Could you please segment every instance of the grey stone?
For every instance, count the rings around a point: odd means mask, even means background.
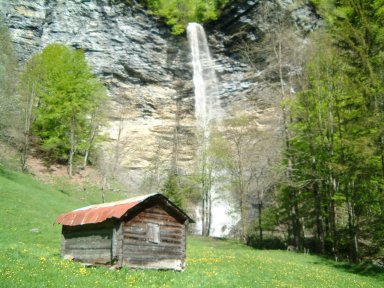
[[[192,138],[194,127],[194,107],[192,76],[188,43],[185,36],[172,36],[169,28],[157,18],[149,15],[137,1],[81,0],[14,0],[0,2],[0,15],[10,29],[21,66],[33,55],[51,43],[57,42],[84,50],[86,57],[94,72],[107,86],[111,101],[110,110],[110,123],[106,129],[112,141],[116,138],[120,118],[124,121],[124,140],[130,145],[129,150],[135,152],[125,156],[124,166],[136,176],[138,170],[147,168],[156,152],[157,143],[167,142],[163,154],[164,160],[169,162],[173,146],[175,121],[177,112],[182,115],[178,118],[181,134],[178,139],[187,145],[179,149],[180,169],[189,169],[195,154]],[[250,73],[251,67],[238,53],[240,43],[245,42],[252,45],[261,39],[266,31],[275,25],[276,17],[291,7],[293,0],[239,0],[228,6],[218,20],[205,25],[220,84],[220,96],[223,101],[223,107],[229,112],[235,104],[251,111],[256,111],[255,100],[265,90],[258,80],[268,67],[260,65],[258,73]],[[310,31],[319,26],[320,21],[311,6],[304,4],[295,8],[291,13],[293,19],[303,31]],[[259,13],[263,8],[274,9],[273,13],[265,14]]]

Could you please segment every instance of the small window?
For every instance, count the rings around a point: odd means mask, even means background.
[[[152,223],[148,223],[147,230],[147,238],[148,242],[156,243],[156,244],[160,243],[160,226],[157,224]]]

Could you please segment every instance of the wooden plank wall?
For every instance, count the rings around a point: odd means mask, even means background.
[[[120,267],[122,264],[122,257],[123,237],[123,231],[122,233],[123,223],[120,221],[115,224],[113,231],[112,244],[112,262],[117,263]]]
[[[182,270],[184,267],[186,253],[185,248],[185,226],[179,222],[165,211],[160,205],[156,205],[142,211],[132,219],[125,223],[123,227],[123,265],[131,267]],[[148,240],[148,223],[158,224],[160,229],[160,243],[153,243]]]
[[[62,241],[62,256],[68,255],[73,256],[75,260],[79,260],[83,262],[92,263],[101,263],[103,264],[110,263],[112,259],[112,248],[113,226],[111,223],[102,223],[100,224],[95,224],[76,226],[73,227],[69,226],[63,226]]]

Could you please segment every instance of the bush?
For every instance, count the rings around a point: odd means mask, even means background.
[[[267,237],[262,239],[259,239],[258,235],[254,234],[251,235],[247,237],[247,245],[257,249],[278,250],[284,250],[286,249],[286,245],[284,240],[278,237],[270,236]]]
[[[229,0],[156,0],[145,0],[146,4],[149,10],[154,14],[165,18],[168,25],[171,26],[172,34],[179,35],[183,33],[186,25],[190,22],[204,22],[217,19],[220,11]]]

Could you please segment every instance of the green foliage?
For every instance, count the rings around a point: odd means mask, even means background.
[[[34,56],[26,65],[22,78],[22,90],[35,90],[37,106],[35,110],[35,118],[33,124],[34,135],[38,137],[42,149],[50,161],[72,161],[73,154],[85,149],[88,143],[89,135],[94,127],[96,118],[99,117],[97,122],[101,122],[99,110],[105,105],[106,97],[106,90],[91,72],[82,51],[72,49],[60,44],[50,44],[39,54]]]
[[[176,205],[182,209],[186,211],[187,203],[196,201],[199,196],[196,191],[191,180],[184,176],[177,175],[174,173],[169,173],[167,178],[159,191],[172,201]]]
[[[344,256],[354,261],[378,253],[383,245],[384,227],[384,213],[380,207],[384,206],[383,188],[384,166],[384,132],[382,128],[384,117],[383,93],[384,89],[382,52],[384,44],[381,40],[383,23],[382,15],[383,1],[373,1],[355,0],[344,0],[340,1],[313,1],[327,20],[326,31],[317,31],[312,39],[313,45],[311,58],[306,68],[306,84],[290,104],[290,117],[294,120],[290,127],[289,152],[292,168],[291,182],[282,189],[281,202],[288,220],[293,205],[301,212],[298,216],[307,228],[312,229],[320,246],[318,251]],[[295,194],[294,201],[289,197]]]
[[[179,179],[177,175],[170,173],[172,174],[169,174],[167,179],[162,189],[161,190],[162,194],[168,198],[176,205],[179,207],[183,208],[185,205],[185,197],[184,197],[182,192],[183,192],[180,186]]]
[[[267,237],[264,239],[260,240],[259,235],[255,234],[251,234],[250,236],[249,234],[247,241],[247,245],[257,249],[278,250],[284,250],[287,248],[285,243],[283,239],[276,237]]]
[[[229,0],[147,0],[146,2],[149,9],[155,14],[165,18],[168,25],[172,27],[172,34],[178,35],[183,33],[186,25],[190,22],[204,22],[217,19],[218,15],[220,11]]]

